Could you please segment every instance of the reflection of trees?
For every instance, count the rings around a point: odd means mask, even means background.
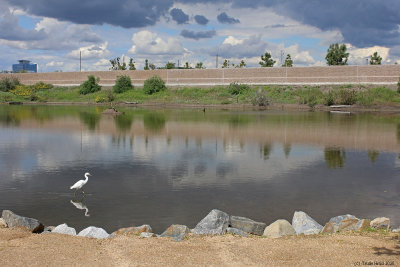
[[[5,112],[0,112],[0,122],[5,125],[8,126],[18,126],[20,123],[20,119],[19,119],[11,113]]]
[[[265,145],[260,145],[260,153],[261,157],[265,160],[269,159],[270,154],[272,150],[272,145],[270,144],[263,144]]]
[[[100,114],[85,112],[80,112],[79,115],[80,118],[83,123],[87,126],[89,130],[93,131],[96,127],[98,124],[100,120]]]
[[[400,124],[397,124],[397,139],[400,144]]]
[[[117,116],[114,119],[117,129],[121,132],[125,132],[130,130],[133,120],[133,115],[130,115],[125,114]]]
[[[229,116],[228,122],[230,126],[232,126],[234,128],[248,124],[250,121],[250,120],[249,116],[243,115],[236,114],[238,115],[233,115]]]
[[[374,150],[368,150],[367,155],[368,153],[368,157],[371,162],[371,163],[375,163],[375,162],[377,159],[379,155],[379,152]]]
[[[143,119],[144,125],[146,129],[152,132],[159,132],[164,129],[166,120],[164,115],[160,113],[148,113],[146,114],[145,114]]]
[[[287,160],[289,156],[291,151],[291,145],[290,143],[285,143],[283,146],[283,150],[286,158]]]
[[[345,165],[344,164],[346,156],[345,151],[344,149],[334,148],[325,148],[324,152],[325,156],[325,160],[328,167],[329,168],[334,168],[332,169],[341,168]]]

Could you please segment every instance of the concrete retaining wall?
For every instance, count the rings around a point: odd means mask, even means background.
[[[116,77],[120,75],[129,75],[134,85],[141,86],[145,80],[155,75],[160,76],[169,86],[197,86],[220,85],[226,85],[232,82],[251,84],[291,84],[295,85],[318,84],[395,84],[399,81],[400,71],[400,65],[383,65],[379,66],[344,66],[322,67],[297,67],[285,68],[281,67],[271,68],[217,69],[194,69],[184,70],[180,69],[164,70],[152,70],[146,71],[142,70],[130,71],[99,71],[77,72],[32,73],[10,74],[0,74],[0,78],[7,76],[15,76],[24,84],[33,84],[40,81],[56,85],[78,85],[87,79],[87,75],[93,75],[100,78],[100,84],[104,86],[109,86],[114,85]]]

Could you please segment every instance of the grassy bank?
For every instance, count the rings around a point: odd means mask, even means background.
[[[79,93],[80,87],[55,87],[41,83],[29,86],[25,85],[17,85],[14,89],[6,91],[0,91],[0,102],[9,102],[14,101],[27,102],[31,101],[38,102],[69,102],[73,103],[86,102],[93,103],[122,102],[155,103],[182,104],[215,104],[220,105],[239,104],[260,105],[260,96],[264,96],[265,104],[302,104],[311,107],[318,105],[353,105],[355,104],[364,106],[381,105],[400,105],[400,94],[395,90],[385,87],[368,87],[354,85],[338,86],[306,86],[300,87],[267,85],[265,86],[251,86],[240,84],[232,84],[228,86],[213,86],[205,88],[191,87],[168,88],[162,91],[151,94],[146,94],[142,87],[136,87],[121,93],[113,93],[111,88],[103,88],[99,91],[84,95]]]

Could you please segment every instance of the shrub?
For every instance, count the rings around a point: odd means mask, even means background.
[[[43,82],[37,82],[39,83],[35,83],[33,86],[33,89],[34,87],[35,91],[44,90],[48,90],[53,88],[53,85],[51,84],[47,84]]]
[[[333,91],[331,90],[330,90],[325,94],[324,95],[324,103],[326,106],[330,106],[335,104],[335,95]]]
[[[88,80],[81,84],[79,88],[79,93],[85,95],[87,94],[96,92],[100,90],[101,88],[101,86],[97,83],[99,82],[99,78],[95,78],[95,76],[93,75],[89,75],[88,78]]]
[[[110,102],[114,101],[115,98],[113,92],[110,90],[106,92],[106,96],[109,103]]]
[[[255,94],[251,101],[254,106],[262,106],[264,107],[269,105],[270,104],[270,100],[267,96],[265,92],[264,92],[259,89]]]
[[[356,103],[357,99],[357,92],[354,90],[349,90],[341,88],[338,92],[337,95],[337,100],[338,104],[347,105],[352,105]]]
[[[400,93],[400,78],[399,76],[399,80],[397,84],[397,92]]]
[[[149,95],[160,91],[164,91],[166,89],[165,82],[158,76],[153,76],[145,81],[144,84],[144,93]]]
[[[122,75],[117,77],[115,85],[113,87],[113,92],[116,93],[122,93],[128,90],[133,89],[133,86],[132,86],[130,77],[126,75]]]
[[[238,95],[243,93],[249,90],[251,88],[248,85],[244,84],[239,84],[236,82],[234,82],[229,85],[228,90],[231,95]]]
[[[18,85],[20,85],[20,83],[18,79],[14,77],[10,78],[8,77],[4,77],[4,78],[0,80],[0,91],[7,92],[14,89]]]
[[[106,96],[102,96],[100,95],[96,97],[95,100],[96,103],[105,103],[107,102],[107,98]]]

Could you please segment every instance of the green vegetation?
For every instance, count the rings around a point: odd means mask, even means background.
[[[293,60],[291,59],[291,55],[289,54],[287,54],[284,64],[283,63],[282,67],[293,67]]]
[[[373,56],[372,54],[371,57],[370,62],[369,60],[370,65],[381,65],[382,59],[383,58],[378,55],[378,52],[374,52]]]
[[[163,81],[161,77],[157,76],[153,76],[145,81],[144,84],[144,92],[149,95],[162,91],[166,90],[165,82]]]
[[[345,44],[338,45],[340,44],[336,43],[335,44],[331,44],[328,49],[327,54],[325,58],[327,62],[327,64],[331,66],[334,65],[347,65],[347,61],[350,54],[346,52],[347,48]]]
[[[16,86],[20,84],[19,80],[17,78],[13,77],[14,78],[5,77],[0,80],[0,91],[5,92],[7,92],[11,90],[15,89]]]
[[[113,87],[113,92],[118,94],[121,93],[125,92],[125,91],[133,89],[133,85],[132,85],[130,77],[126,75],[121,75],[117,77],[115,85]]]
[[[261,61],[259,63],[261,67],[273,67],[273,66],[276,62],[277,61],[273,60],[271,54],[267,52],[266,51],[264,55],[261,55]]]
[[[21,101],[54,102],[78,102],[101,103],[117,102],[160,103],[191,104],[233,104],[263,106],[267,106],[272,103],[287,104],[302,104],[313,108],[319,105],[351,105],[355,104],[364,106],[381,105],[400,105],[400,94],[395,90],[384,87],[367,88],[352,85],[342,86],[308,86],[298,87],[270,85],[266,86],[251,86],[234,82],[227,86],[212,86],[204,88],[192,87],[167,88],[163,80],[156,75],[145,81],[144,87],[126,89],[131,85],[129,76],[119,76],[113,89],[107,88],[102,89],[97,83],[96,79],[93,75],[79,87],[54,87],[48,84],[38,83],[31,85],[17,85],[7,92],[0,90],[0,102]],[[82,95],[82,90],[87,93]]]
[[[80,87],[79,93],[83,95],[84,95],[96,92],[100,90],[101,88],[101,86],[97,83],[99,82],[99,78],[95,78],[95,76],[93,75],[89,75],[88,78],[88,80],[81,84]]]

